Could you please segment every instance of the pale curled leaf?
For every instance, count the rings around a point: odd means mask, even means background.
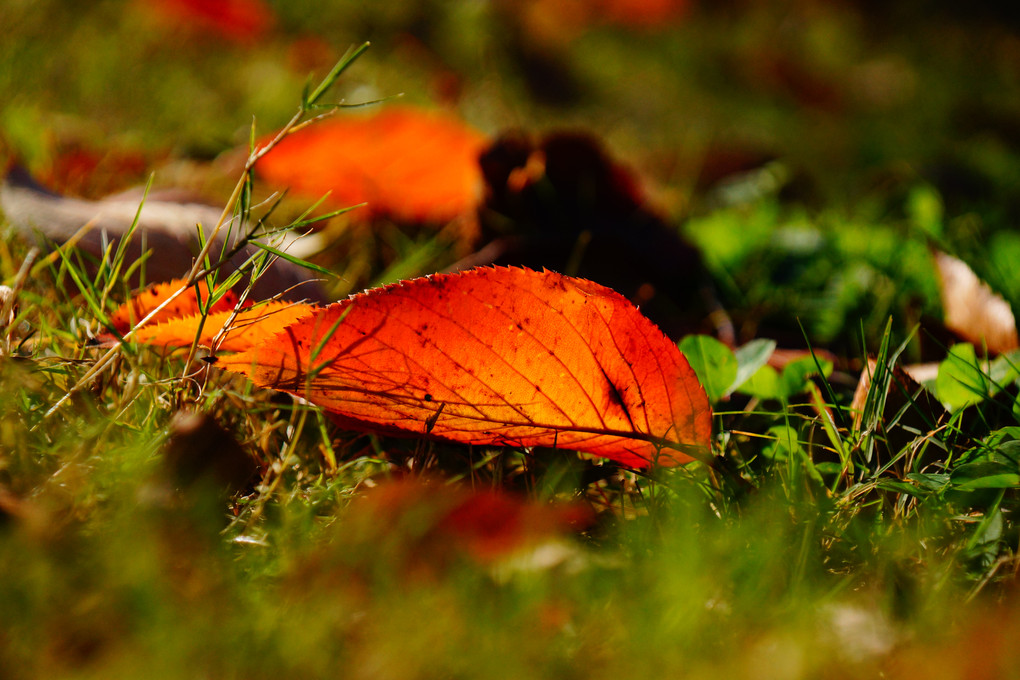
[[[511,268],[482,268],[457,274],[426,277],[373,290],[325,308],[286,330],[276,338],[241,354],[219,358],[220,367],[247,375],[256,384],[293,393],[325,408],[342,422],[374,430],[396,430],[482,445],[547,446],[588,452],[632,467],[683,463],[709,454],[712,409],[692,369],[677,347],[620,294],[591,282],[548,272]]]
[[[935,258],[940,278],[946,327],[967,341],[979,347],[984,346],[991,352],[1004,353],[1020,347],[1015,319],[1008,303],[995,293],[963,261],[942,252],[935,252]]]

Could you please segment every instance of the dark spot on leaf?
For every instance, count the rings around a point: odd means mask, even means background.
[[[624,407],[624,404],[622,396],[619,390],[613,382],[609,382],[608,396],[613,403],[622,407]]]
[[[429,402],[433,401],[433,396],[430,394],[426,393],[424,396],[424,401]]]

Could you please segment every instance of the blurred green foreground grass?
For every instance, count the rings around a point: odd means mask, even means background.
[[[1020,302],[1017,180],[1020,176],[1020,41],[1015,17],[930,1],[885,10],[870,3],[740,3],[691,8],[673,23],[651,32],[618,26],[573,27],[540,34],[542,2],[434,2],[380,4],[275,3],[273,27],[250,43],[161,24],[143,2],[9,2],[0,8],[0,148],[64,191],[94,197],[144,181],[154,167],[157,184],[190,183],[215,194],[234,181],[232,155],[247,142],[252,115],[262,133],[287,121],[310,72],[320,78],[347,46],[370,38],[375,46],[339,83],[340,96],[357,103],[403,92],[410,101],[451,108],[488,135],[512,127],[578,126],[593,132],[647,177],[655,200],[704,255],[743,340],[756,336],[830,349],[837,367],[777,397],[738,395],[716,404],[718,469],[693,466],[641,476],[555,452],[479,451],[337,431],[312,408],[215,375],[183,377],[183,361],[145,348],[125,350],[115,366],[48,415],[100,354],[84,342],[98,325],[57,262],[26,281],[0,356],[0,678],[233,677],[422,677],[1000,678],[1020,675],[1020,605],[1015,594],[1018,485],[1016,373],[940,419],[913,404],[885,409],[876,390],[863,424],[852,425],[848,406],[866,353],[903,363],[945,358],[949,349],[929,247],[938,246],[964,259],[1017,309]],[[439,496],[382,520],[357,501],[364,490],[421,461],[480,488],[505,485],[538,500],[580,500],[599,511],[594,525],[492,562],[433,532]],[[174,456],[173,415],[181,409],[205,413],[222,427],[184,444],[200,454],[238,447],[242,482],[226,495],[200,456],[194,475]],[[0,276],[12,283],[29,249],[13,235],[0,244]],[[415,276],[435,261],[398,249],[391,266]]]

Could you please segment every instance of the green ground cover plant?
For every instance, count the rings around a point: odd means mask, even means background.
[[[303,399],[260,388],[205,363],[197,343],[182,351],[136,343],[113,327],[112,313],[137,290],[124,248],[111,247],[98,269],[74,248],[37,249],[3,216],[0,275],[8,289],[0,313],[0,676],[7,677],[537,677],[1000,678],[1020,673],[1020,604],[1016,597],[1020,463],[1020,352],[993,353],[948,331],[934,249],[958,255],[1015,310],[1018,306],[1015,182],[1020,166],[1014,123],[1020,80],[1016,18],[967,14],[944,3],[908,3],[899,11],[858,4],[691,7],[676,24],[650,34],[606,25],[538,37],[513,3],[393,3],[392,10],[274,3],[275,27],[248,45],[189,31],[166,35],[142,3],[100,2],[86,12],[57,1],[10,4],[0,10],[11,36],[0,47],[0,161],[19,161],[67,193],[93,198],[136,184],[191,184],[221,197],[218,207],[272,230],[323,225],[342,234],[348,215],[296,196],[275,196],[252,172],[256,141],[284,127],[404,92],[408,101],[435,103],[454,74],[459,93],[445,104],[489,134],[508,127],[579,126],[598,136],[659,187],[651,192],[672,228],[696,247],[735,332],[733,344],[699,331],[676,338],[714,408],[710,456],[685,465],[637,469],[559,449],[467,445],[349,427]],[[455,248],[428,230],[387,222],[362,237],[375,257],[352,267],[352,248],[313,257],[317,272],[347,272],[332,290],[431,274],[456,262]],[[262,245],[232,278],[214,267],[224,253],[208,248],[187,280],[217,297],[278,255],[269,237],[251,236]],[[449,500],[463,489],[510,492],[516,504],[454,522]],[[550,93],[535,82],[535,54],[570,82]],[[513,517],[556,526],[527,541],[506,528]],[[566,530],[543,513],[566,502],[585,513]],[[383,496],[406,478],[425,480],[423,490]],[[67,45],[54,53],[53,29]]]

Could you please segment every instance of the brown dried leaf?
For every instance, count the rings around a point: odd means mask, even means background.
[[[995,293],[962,261],[943,252],[935,252],[935,259],[939,271],[946,327],[967,341],[979,347],[984,346],[992,353],[1004,353],[1020,347],[1014,315],[1008,303]]]

